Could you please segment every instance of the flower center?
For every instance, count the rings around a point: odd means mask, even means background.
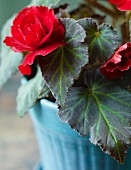
[[[99,30],[98,32],[95,32],[95,36],[98,37],[100,34]]]

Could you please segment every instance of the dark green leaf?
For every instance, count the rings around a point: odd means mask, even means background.
[[[131,91],[131,70],[130,69],[126,71],[124,75],[121,79],[122,85],[127,89],[130,91]]]
[[[87,83],[88,88],[72,88],[67,97],[67,101],[66,101],[64,110],[62,107],[58,113],[63,122],[69,122],[70,126],[80,133],[81,135],[85,136],[90,134],[90,139],[93,144],[98,144],[104,152],[109,154],[116,159],[119,163],[123,163],[125,155],[131,142],[131,93],[128,91],[120,87],[114,82],[110,81],[106,79],[101,75],[97,72],[89,71],[88,70],[87,75],[86,85]]]
[[[89,132],[89,118],[87,112],[88,114],[89,108],[88,109],[89,105],[90,102],[88,97],[87,90],[86,88],[82,88],[78,87],[80,88],[72,88],[67,97],[67,100],[65,104],[65,108],[64,109],[60,109],[59,113],[58,113],[63,122],[69,123],[69,124],[73,129],[79,133],[84,136],[87,136]]]
[[[42,95],[44,98],[46,94],[47,95],[46,91],[47,89],[47,88],[45,84],[44,80],[41,74],[40,70],[39,70],[36,76],[32,79],[28,81],[27,82],[24,78],[24,81],[23,85],[19,88],[18,92],[17,101],[17,112],[19,116],[23,116],[29,109],[30,108],[31,108],[39,97],[40,93],[41,94],[42,90],[46,89],[45,90],[45,94],[44,96]],[[43,92],[42,94],[44,94],[44,90]]]
[[[30,5],[35,5],[40,6],[38,5],[48,6],[50,8],[57,5],[57,3],[61,0],[32,0]]]
[[[86,41],[88,45],[90,57],[90,63],[92,64],[96,62],[103,62],[107,60],[107,59],[111,57],[114,52],[114,51],[118,46],[118,36],[116,31],[110,25],[103,23],[102,25],[98,26],[96,22],[90,18],[83,18],[85,19],[81,19],[77,22],[81,25],[82,25],[86,32]]]
[[[0,86],[1,88],[11,76],[11,75],[17,71],[17,66],[21,63],[22,59],[22,53],[15,52],[9,47],[4,44],[3,41],[4,40],[6,36],[10,34],[10,27],[14,18],[13,16],[11,19],[9,19],[3,27],[1,34],[1,40],[2,38],[1,45],[0,62],[1,62],[0,67]]]
[[[65,39],[66,45],[62,47],[61,47],[57,50],[49,55],[45,57],[38,57],[38,61],[41,68],[42,73],[52,93],[56,99],[57,103],[61,105],[63,108],[65,99],[66,98],[69,87],[73,84],[74,80],[74,79],[78,78],[82,68],[88,61],[88,50],[87,45],[86,45],[82,43],[84,40],[85,36],[85,32],[84,30],[75,20],[71,19],[62,19],[61,21],[65,27],[66,32]]]

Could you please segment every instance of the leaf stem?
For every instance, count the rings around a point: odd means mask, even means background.
[[[105,63],[103,62],[104,63],[97,62],[93,64],[88,64],[84,66],[86,67],[82,68],[85,70],[96,69],[103,65]]]

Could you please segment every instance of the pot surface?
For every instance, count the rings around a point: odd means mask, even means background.
[[[39,102],[35,104],[35,106],[31,109],[30,110],[30,115],[32,119],[34,126],[38,142],[39,149],[41,157],[41,166],[39,166],[34,170],[131,170],[131,148],[129,151],[126,158],[125,163],[124,165],[121,165],[108,155],[102,152],[99,147],[94,145],[89,141],[89,137],[84,138],[82,137],[76,132],[71,129],[68,124],[61,122],[58,116],[57,115],[58,110],[56,104],[53,103],[47,100],[44,99]]]

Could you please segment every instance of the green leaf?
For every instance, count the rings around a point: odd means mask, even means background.
[[[118,41],[118,36],[116,30],[113,29],[112,26],[109,25],[104,23],[102,25],[98,26],[96,22],[90,18],[83,18],[85,19],[81,19],[77,22],[81,25],[82,25],[86,32],[86,41],[88,45],[90,57],[90,63],[93,64],[97,62],[104,62],[109,58],[111,57],[115,50],[118,46],[119,42]]]
[[[38,99],[45,98],[49,98],[50,100],[50,95],[52,97],[50,93],[51,93],[49,89],[46,85],[44,81],[44,87],[41,92],[38,98]]]
[[[10,29],[12,22],[14,18],[14,15],[13,17],[9,19],[3,27],[1,34],[1,40],[2,38],[1,44],[0,61],[1,62],[0,67],[0,87],[2,87],[7,81],[11,76],[11,75],[17,71],[17,66],[21,63],[22,59],[22,53],[17,53],[12,50],[12,49],[4,44],[3,41],[4,40],[6,36],[10,34]]]
[[[50,8],[57,5],[57,3],[61,0],[32,0],[30,5],[35,5],[40,6],[38,5],[48,6]]]
[[[45,97],[44,94],[43,90],[45,89],[45,95],[47,95],[46,91],[47,89],[46,85],[42,76],[40,70],[39,70],[36,76],[32,79],[28,81],[25,80],[27,79],[23,79],[24,81],[23,85],[19,88],[18,92],[17,101],[17,112],[19,116],[23,116],[29,109],[30,108],[32,107],[41,94],[42,91],[42,96]]]
[[[106,79],[96,71],[88,71],[86,77],[87,75],[86,85],[87,83],[87,88],[72,88],[67,97],[67,100],[65,104],[65,109],[61,108],[58,114],[63,121],[69,123],[71,127],[84,136],[90,134],[90,139],[93,144],[99,145],[102,150],[110,155],[116,159],[119,163],[123,163],[126,154],[129,146],[131,142],[131,93],[128,91],[118,86],[117,82],[110,81]]]
[[[61,21],[65,27],[66,32],[65,39],[66,45],[59,48],[57,50],[45,57],[38,57],[38,62],[41,68],[42,73],[45,80],[46,80],[47,84],[55,98],[56,98],[57,103],[61,105],[63,108],[65,100],[68,90],[74,82],[75,79],[78,78],[83,66],[88,63],[88,50],[87,45],[82,43],[84,40],[85,36],[85,32],[84,30],[75,20],[71,19],[61,19]]]

